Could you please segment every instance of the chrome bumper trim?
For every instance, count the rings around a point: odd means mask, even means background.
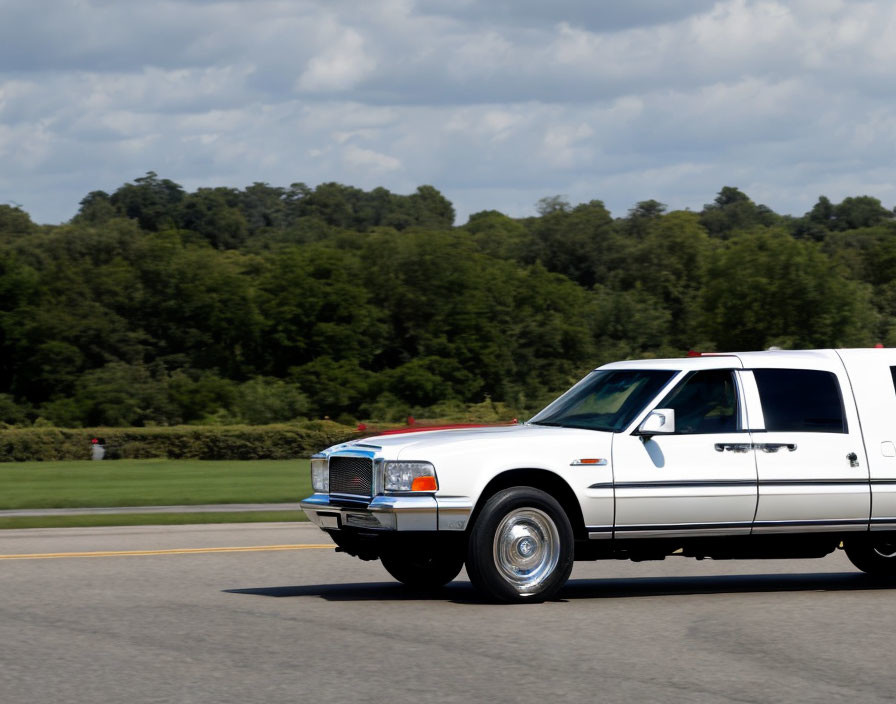
[[[315,494],[299,502],[301,507],[312,522],[324,529],[340,529],[344,527],[351,527],[385,531],[413,531],[464,530],[474,507],[472,501],[467,497],[401,496],[377,496],[368,504],[355,506],[331,503],[329,494]]]

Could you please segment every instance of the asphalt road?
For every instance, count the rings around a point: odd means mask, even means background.
[[[480,603],[463,575],[435,596],[413,594],[393,582],[378,563],[365,563],[326,549],[281,547],[325,543],[326,536],[308,524],[253,524],[243,525],[0,531],[0,703],[104,703],[396,702],[892,702],[896,693],[896,587],[857,574],[841,553],[818,561],[697,562],[680,557],[652,563],[579,563],[559,600],[541,605],[501,606]],[[123,551],[143,553],[44,558],[48,554]],[[280,547],[245,551],[229,548]]]

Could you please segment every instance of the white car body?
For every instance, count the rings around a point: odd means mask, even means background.
[[[822,552],[845,536],[896,529],[896,350],[880,349],[746,352],[673,359],[615,362],[597,371],[656,370],[670,373],[667,383],[617,432],[534,424],[425,432],[370,437],[329,448],[317,460],[349,456],[370,458],[375,475],[370,496],[360,499],[316,492],[301,503],[306,514],[350,553],[376,558],[376,536],[400,532],[469,534],[481,508],[498,487],[534,486],[557,498],[567,514],[576,539],[575,559],[619,556],[646,559],[668,555],[676,545],[699,556],[722,557],[769,553],[744,545],[768,545],[768,541],[719,541],[711,539],[789,535],[781,556],[799,555],[802,539],[825,534],[827,539],[805,542],[808,553]],[[640,430],[663,399],[701,370],[730,370],[736,395],[736,424],[719,432],[682,432],[646,434]],[[766,421],[771,391],[762,396],[756,378],[771,379],[794,370],[821,372],[836,382],[841,398],[842,426],[830,432],[822,418],[818,429],[779,430]],[[382,486],[382,466],[389,461],[427,462],[435,468],[438,486],[435,492],[390,494]],[[363,540],[358,548],[350,536],[356,532]],[[566,396],[535,417],[541,418]]]

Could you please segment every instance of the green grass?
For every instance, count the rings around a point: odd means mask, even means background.
[[[303,511],[269,511],[263,512],[174,513],[144,514],[115,514],[0,518],[0,529],[76,527],[156,525],[223,523],[273,522],[284,521],[308,521]]]
[[[114,460],[98,461],[0,463],[0,509],[94,507],[236,503],[265,503],[294,502],[311,494],[309,460],[210,461],[189,460]],[[129,525],[166,522],[158,515],[151,516],[127,517],[128,523],[101,523],[98,517],[71,517],[80,520],[92,519],[91,523],[69,523],[65,525]],[[210,514],[183,514],[183,520],[167,522],[189,523],[219,522],[222,515],[230,517],[223,522],[237,522],[236,514],[218,514],[218,521],[209,520]],[[7,521],[30,521],[31,517],[3,519]],[[40,525],[53,525],[50,520],[42,518]]]

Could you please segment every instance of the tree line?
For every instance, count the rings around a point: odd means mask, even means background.
[[[453,205],[431,185],[403,195],[336,184],[202,188],[192,192],[151,172],[111,192],[91,191],[68,224],[38,226],[18,207],[0,204],[0,424],[69,427],[171,425],[183,423],[268,423],[307,418],[396,420],[409,414],[449,416],[489,399],[525,416],[595,366],[614,359],[681,355],[692,349],[710,351],[896,344],[896,218],[877,198],[859,195],[835,204],[823,196],[804,216],[779,215],[734,187],[725,187],[700,212],[672,211],[656,200],[639,201],[625,216],[614,218],[599,199],[574,205],[558,195],[540,200],[535,217],[511,218],[495,210],[479,212],[455,227]]]

